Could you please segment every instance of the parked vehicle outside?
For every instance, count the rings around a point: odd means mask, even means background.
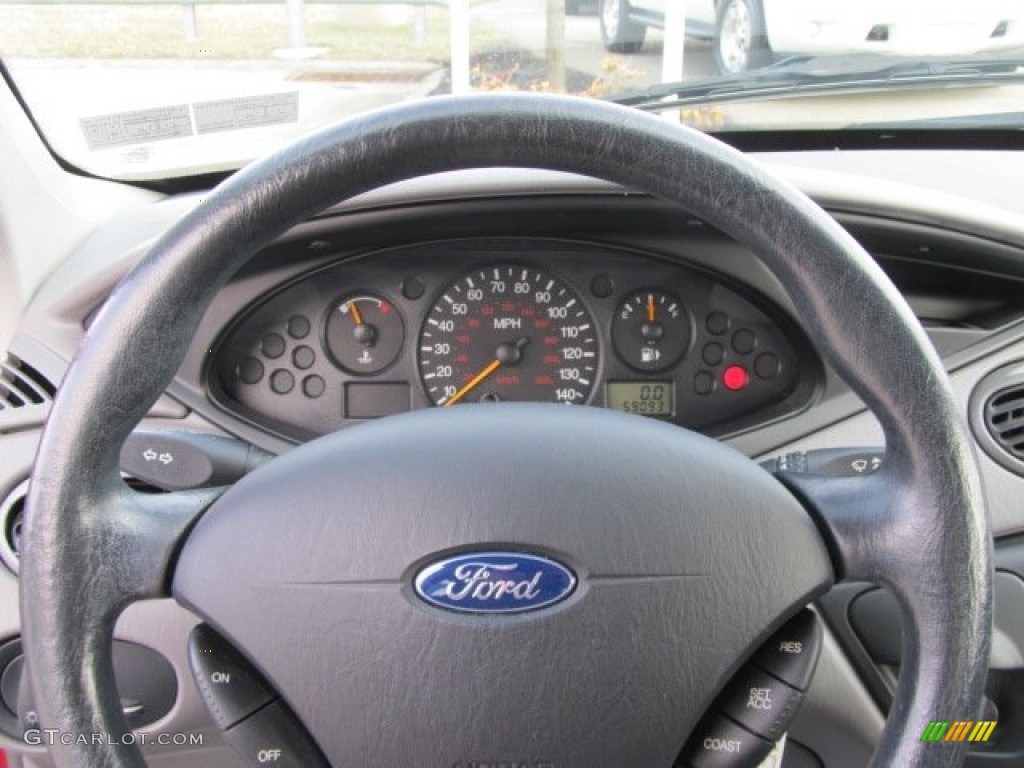
[[[685,5],[686,32],[689,36],[713,41],[716,65],[721,73],[730,74],[765,66],[779,56],[794,54],[837,54],[867,52],[901,55],[958,55],[1000,50],[1021,44],[1024,39],[1024,12],[1020,5],[1002,0],[984,0],[972,3],[942,0],[938,2],[870,0],[856,3],[828,2],[807,3],[790,0],[688,0]],[[608,50],[621,53],[635,52],[643,45],[648,27],[664,29],[665,0],[600,0],[601,39]]]

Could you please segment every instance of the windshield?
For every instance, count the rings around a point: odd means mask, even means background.
[[[0,57],[51,148],[67,162],[90,173],[125,180],[150,180],[231,170],[294,137],[337,120],[395,102],[454,92],[505,90],[550,91],[619,99],[715,133],[873,127],[1023,128],[1024,3],[1016,0],[669,0],[426,0],[353,3],[345,0],[106,0],[102,3],[51,0],[0,0]]]

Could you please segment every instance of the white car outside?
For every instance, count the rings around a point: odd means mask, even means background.
[[[713,40],[716,64],[723,74],[740,72],[767,64],[779,54],[839,54],[867,52],[914,56],[946,56],[974,54],[1024,45],[1024,5],[1018,0],[863,0],[855,4],[838,0],[817,0],[811,3],[800,0],[685,0],[688,36]],[[600,0],[601,39],[610,51],[631,52],[641,48],[647,27],[664,28],[665,0]]]

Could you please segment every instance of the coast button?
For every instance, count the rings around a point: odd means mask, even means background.
[[[736,766],[755,766],[773,749],[773,743],[760,738],[723,716],[718,716],[704,734],[694,742],[687,756],[686,764],[694,768],[732,768]]]

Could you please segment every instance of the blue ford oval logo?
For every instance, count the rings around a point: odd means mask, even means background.
[[[525,612],[547,607],[566,599],[576,587],[576,575],[565,566],[549,558],[530,554],[510,552],[476,552],[447,558],[426,567],[417,574],[414,583],[415,592],[426,602],[439,607],[459,612],[481,614],[501,614]]]

